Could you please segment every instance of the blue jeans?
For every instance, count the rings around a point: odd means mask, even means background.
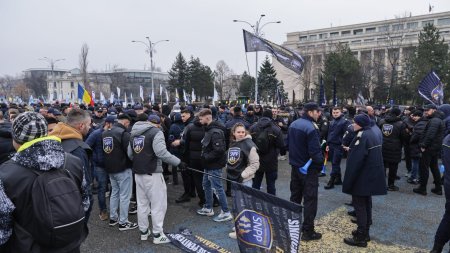
[[[267,192],[267,193],[271,194],[275,196],[276,194],[275,182],[277,178],[277,170],[271,171],[261,171],[257,170],[253,179],[252,189],[253,188],[259,190],[261,189],[261,184],[265,173],[266,178]]]
[[[106,193],[107,184],[108,178],[108,174],[105,170],[105,169],[101,167],[95,166],[94,168],[95,172],[95,176],[98,183],[98,190],[97,192],[99,205],[100,211],[105,211],[107,210],[105,193]]]
[[[109,174],[112,190],[110,198],[110,219],[112,220],[119,221],[119,224],[125,224],[128,220],[128,214],[133,182],[132,177],[132,173],[131,169],[126,169],[125,171],[117,173]],[[118,217],[117,209],[120,208],[120,216]]]
[[[206,199],[205,207],[209,209],[213,208],[212,207],[213,201],[213,191],[215,191],[216,195],[217,195],[223,212],[227,212],[229,211],[226,197],[225,192],[223,188],[222,181],[221,179],[204,174],[203,177],[203,183],[202,181],[204,191],[205,193],[205,201]],[[205,172],[212,175],[222,177],[222,169],[205,169]]]
[[[413,158],[411,159],[412,165],[411,170],[411,174],[410,178],[413,179],[418,179],[419,163],[419,159],[417,158]]]

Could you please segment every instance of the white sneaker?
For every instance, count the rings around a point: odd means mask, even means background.
[[[284,156],[280,156],[279,155],[278,160],[283,161],[287,159],[285,154]]]
[[[236,232],[230,232],[229,235],[229,237],[233,239],[237,239],[237,235]]]
[[[214,214],[214,213],[213,209],[209,209],[205,207],[204,207],[201,209],[197,210],[197,214],[207,216],[213,216]]]
[[[213,219],[214,221],[218,222],[222,222],[232,220],[233,217],[232,216],[230,212],[225,212],[221,211],[221,213]]]
[[[159,233],[161,234],[155,234],[153,237],[153,243],[155,244],[159,244],[170,243],[170,239],[163,233]]]
[[[151,234],[148,228],[146,231],[147,232],[144,232],[140,231],[141,240],[145,241],[149,239],[148,238]]]

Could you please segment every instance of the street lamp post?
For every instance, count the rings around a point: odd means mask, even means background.
[[[64,61],[65,59],[66,58],[62,58],[54,60],[53,58],[43,57],[44,58],[39,58],[39,60],[45,61],[49,64],[51,68],[52,77],[52,81],[54,84],[55,80],[54,75],[54,71],[55,63],[59,61]],[[49,99],[50,97],[50,92],[49,92],[48,97]],[[60,88],[60,92],[62,92],[62,88]],[[48,87],[48,92],[49,90],[50,91],[50,87]]]
[[[151,80],[152,90],[153,94],[155,94],[154,87],[154,77],[153,70],[154,72],[153,57],[153,52],[155,48],[156,44],[160,43],[161,42],[169,42],[169,40],[160,40],[154,43],[152,42],[148,36],[145,38],[147,39],[147,43],[142,41],[132,40],[133,43],[140,43],[145,45],[149,53],[151,66]],[[151,102],[154,103],[154,101]],[[152,100],[154,99],[153,97]]]
[[[239,20],[233,20],[233,22],[240,22],[248,24],[253,30],[255,36],[260,37],[262,36],[262,28],[269,24],[276,23],[281,23],[281,21],[273,21],[265,23],[261,26],[261,21],[264,16],[265,18],[265,14],[261,14],[258,21],[257,20],[255,25],[253,25],[247,21]],[[255,68],[255,104],[259,103],[258,102],[258,51],[256,51]]]

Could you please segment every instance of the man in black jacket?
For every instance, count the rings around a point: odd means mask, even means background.
[[[198,115],[200,121],[205,128],[205,135],[202,141],[202,152],[201,154],[203,166],[208,174],[220,177],[222,174],[222,169],[226,164],[226,147],[224,131],[224,127],[218,122],[212,120],[212,114],[210,109],[203,109]],[[221,213],[212,220],[219,222],[231,220],[232,218],[228,205],[225,193],[222,184],[222,180],[215,177],[212,177],[205,174],[203,177],[203,188],[205,192],[205,198],[206,202],[203,208],[197,211],[198,215],[212,216],[214,215],[213,206],[213,188],[218,196],[221,207]]]
[[[109,225],[114,226],[119,222],[119,230],[122,231],[138,228],[137,224],[128,221],[128,213],[132,191],[133,180],[132,177],[131,162],[128,157],[127,152],[130,139],[130,134],[127,129],[132,119],[126,114],[120,114],[118,117],[118,122],[110,129],[105,130],[102,134],[105,168],[106,172],[108,172],[112,188],[110,198],[110,218]],[[118,208],[120,211],[120,215],[118,215]]]
[[[441,151],[443,137],[445,129],[444,123],[439,112],[436,111],[437,107],[433,104],[429,104],[424,107],[425,115],[429,120],[426,126],[422,137],[419,142],[419,146],[422,153],[422,157],[420,161],[419,171],[420,179],[420,187],[413,189],[414,192],[423,195],[427,194],[426,186],[427,186],[429,175],[429,167],[431,171],[434,179],[435,188],[430,191],[438,195],[442,195],[442,187],[440,173],[438,167],[438,158]]]
[[[59,122],[50,134],[51,135],[61,138],[61,143],[65,151],[79,158],[83,163],[83,168],[88,186],[89,198],[91,202],[89,208],[86,212],[86,216],[85,221],[88,222],[93,204],[92,190],[93,174],[91,163],[92,150],[83,140],[87,135],[91,127],[91,117],[87,111],[80,109],[72,109],[67,116],[67,123]]]
[[[267,192],[272,195],[276,195],[275,183],[277,179],[278,175],[278,154],[283,156],[286,154],[286,150],[282,132],[281,131],[280,127],[274,124],[272,119],[273,115],[271,109],[264,109],[262,116],[257,123],[250,127],[250,132],[254,141],[255,141],[259,134],[267,128],[269,140],[269,147],[268,151],[264,154],[261,150],[257,150],[260,158],[260,166],[255,175],[253,179],[253,183],[252,187],[256,189],[260,190],[262,181],[265,174],[266,178]]]
[[[334,188],[334,185],[342,185],[341,170],[340,166],[343,155],[342,139],[348,127],[351,123],[347,120],[345,118],[342,113],[342,109],[339,107],[334,107],[332,110],[332,115],[333,119],[329,125],[326,151],[329,152],[329,158],[332,164],[332,170],[330,175],[330,179],[328,183],[324,188],[326,189],[330,189]]]
[[[204,136],[204,130],[198,119],[193,117],[192,112],[186,109],[181,112],[182,120],[186,126],[180,140],[176,140],[171,144],[174,146],[181,146],[181,154],[182,152],[181,160],[196,170],[203,170],[201,163],[201,141]],[[185,170],[181,172],[183,180],[184,191],[183,195],[176,199],[176,203],[189,202],[191,197],[195,197],[195,191],[196,189],[200,200],[199,204],[201,208],[205,204],[204,193],[202,186],[202,182],[203,174],[189,170]]]
[[[44,230],[43,226],[38,226],[41,221],[36,218],[37,214],[33,210],[33,188],[38,174],[53,173],[57,170],[68,170],[77,189],[69,189],[69,184],[66,189],[60,188],[59,192],[68,194],[64,197],[81,195],[76,199],[81,200],[81,204],[64,202],[64,198],[53,199],[51,204],[59,203],[54,218],[60,218],[55,222],[60,222],[75,213],[83,215],[83,211],[87,211],[90,205],[85,178],[82,161],[73,155],[64,152],[60,139],[53,136],[47,136],[47,123],[42,115],[32,112],[26,112],[19,115],[13,124],[12,135],[17,152],[11,159],[0,166],[0,177],[7,195],[15,207],[13,214],[14,229],[8,242],[0,247],[0,252],[12,252],[16,253],[35,252],[79,252],[81,243],[85,240],[88,232],[87,227],[82,218],[76,222],[66,223],[64,227],[68,232],[59,234],[59,236],[68,235],[67,242],[62,245],[45,245],[39,241],[50,241],[42,232],[49,232]],[[42,203],[39,208],[46,209],[48,203]],[[2,202],[1,205],[5,208],[7,203]],[[61,212],[61,208],[66,208],[64,212]],[[76,195],[71,195],[73,191]],[[1,226],[3,230],[5,224]],[[0,231],[2,236],[4,231]],[[79,226],[74,227],[77,223]]]
[[[383,134],[383,144],[382,148],[385,167],[389,169],[388,180],[388,191],[397,191],[400,189],[395,185],[395,181],[397,176],[398,165],[401,161],[403,141],[406,134],[405,125],[400,117],[401,112],[399,108],[393,108],[387,115],[384,119],[380,121],[380,128]]]

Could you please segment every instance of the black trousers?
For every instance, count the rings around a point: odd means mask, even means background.
[[[199,172],[192,172],[193,183],[195,188],[197,192],[197,194],[201,203],[205,203],[205,196],[202,183],[203,179],[203,174]],[[201,171],[205,170],[202,168],[193,168]]]
[[[446,196],[445,212],[440,224],[436,232],[435,239],[435,243],[438,243],[444,245],[448,242],[450,241],[450,175],[445,175],[445,179],[446,183],[444,184],[445,198]],[[447,172],[449,170],[446,170],[446,174]]]
[[[181,171],[181,176],[183,181],[184,193],[185,194],[191,195],[195,194],[195,184],[193,175],[194,171],[187,169],[188,170]]]
[[[419,162],[419,170],[420,182],[420,186],[422,189],[426,189],[429,177],[429,169],[427,168],[430,168],[434,181],[436,188],[441,188],[441,179],[439,170],[438,165],[438,155],[436,154],[430,154],[429,152],[425,151],[422,155],[422,156]]]
[[[396,178],[397,174],[398,168],[398,163],[389,162],[385,162],[385,168],[388,168],[389,172],[388,173],[388,186],[396,184],[395,183]]]
[[[404,146],[404,155],[406,167],[408,172],[411,172],[412,166],[412,162],[410,153],[410,149],[409,145],[405,145],[407,146]]]
[[[368,232],[370,228],[370,224],[372,224],[372,197],[370,196],[358,196],[352,195],[352,200],[354,208],[356,213],[357,223],[357,228],[358,232],[363,233],[368,233]]]
[[[290,201],[296,203],[301,204],[303,199],[303,204],[304,208],[303,210],[304,220],[302,230],[307,232],[314,231],[314,220],[317,214],[318,198],[318,175],[320,172],[321,168],[314,168],[311,166],[308,170],[306,175],[300,173],[298,168],[292,166],[291,179],[290,186],[291,194]]]

